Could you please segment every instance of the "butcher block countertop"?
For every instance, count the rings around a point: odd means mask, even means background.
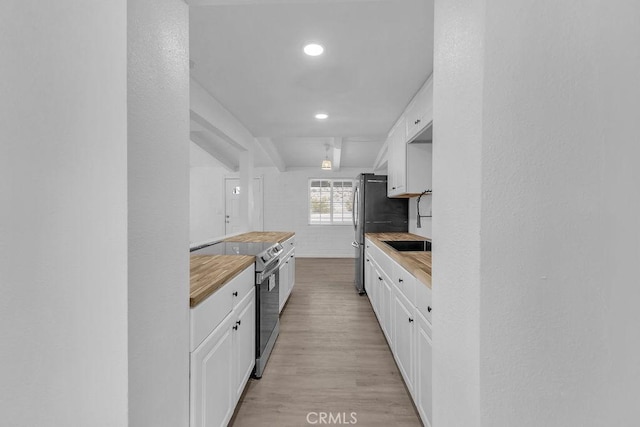
[[[259,243],[267,242],[282,243],[296,234],[292,232],[249,232],[225,239],[223,241],[234,242],[261,242]]]
[[[425,240],[430,241],[431,239],[420,236],[410,233],[366,233],[365,237],[369,238],[374,244],[398,263],[421,282],[431,289],[432,285],[431,275],[432,271],[432,253],[429,251],[399,251],[382,242],[385,241],[399,241],[410,240],[423,241]]]
[[[255,256],[241,255],[192,255],[190,258],[190,305],[192,308],[199,304],[248,267],[254,264],[255,260]]]

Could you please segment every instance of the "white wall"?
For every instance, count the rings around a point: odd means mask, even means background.
[[[434,67],[434,123],[433,148],[433,236],[433,346],[433,426],[480,427],[480,340],[479,336],[480,266],[481,150],[482,122],[484,5],[483,1],[435,0]]]
[[[182,0],[129,0],[128,5],[128,127],[129,219],[129,426],[188,426],[189,370],[189,314],[188,310],[189,280],[189,76],[188,59],[188,7]]]
[[[123,426],[127,424],[127,206],[126,1],[86,2],[66,1],[3,1],[0,17],[0,212],[0,423],[4,426]]]
[[[192,141],[190,147],[190,243],[197,243],[210,241],[225,234],[225,204],[224,183],[225,175],[229,172],[217,162],[214,158]]]
[[[502,1],[492,2],[436,1],[435,144],[434,240],[434,349],[434,425],[497,426],[574,426],[636,426],[640,417],[640,346],[637,275],[640,205],[637,188],[640,172],[634,163],[639,151],[635,142],[640,131],[637,115],[640,110],[640,55],[636,55],[640,31],[640,7],[634,2],[524,2]],[[458,174],[464,169],[473,182]],[[470,378],[458,380],[460,370]]]
[[[354,238],[354,231],[352,225],[329,226],[308,224],[308,179],[313,178],[345,178],[354,179],[359,173],[371,171],[359,169],[343,169],[338,172],[321,171],[319,167],[315,169],[303,169],[280,172],[275,168],[256,168],[255,175],[264,175],[264,230],[269,231],[291,231],[296,233],[296,257],[355,257],[355,249],[350,245]]]

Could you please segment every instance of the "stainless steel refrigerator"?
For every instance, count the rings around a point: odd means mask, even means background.
[[[357,291],[361,294],[365,293],[364,280],[364,269],[365,233],[390,232],[408,232],[408,199],[393,199],[387,198],[387,175],[366,174],[357,175],[353,196],[353,220],[355,239],[352,244],[356,251],[355,276],[355,284]]]

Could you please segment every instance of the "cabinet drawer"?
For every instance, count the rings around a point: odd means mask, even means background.
[[[287,258],[290,253],[295,249],[295,236],[293,236],[288,239],[282,243],[283,249],[283,259]]]
[[[243,299],[255,286],[255,268],[253,264],[231,280],[225,287],[229,288],[232,296],[233,308],[236,308],[237,306]]]
[[[254,275],[255,267],[252,265],[240,273],[201,303],[190,310],[191,335],[190,338],[190,351],[195,350],[200,344],[229,314],[232,310],[244,297],[249,292],[253,289],[255,280]]]
[[[431,323],[432,301],[432,290],[427,287],[427,286],[420,282],[416,282],[416,306],[420,313]]]
[[[393,282],[399,290],[407,299],[411,304],[415,306],[416,300],[416,281],[415,277],[398,264],[394,262],[393,265]]]

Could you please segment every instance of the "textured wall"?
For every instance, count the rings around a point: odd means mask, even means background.
[[[636,399],[640,394],[640,333],[631,334],[640,317],[628,301],[637,301],[640,293],[630,280],[637,282],[640,203],[637,187],[640,173],[631,164],[640,151],[630,143],[640,135],[640,81],[640,51],[637,44],[640,39],[640,6],[634,2],[499,1],[487,3],[482,160],[481,367],[482,425],[559,426],[637,425],[640,412]],[[593,262],[594,249],[604,257]]]
[[[189,337],[188,306],[189,281],[189,88],[188,53],[188,7],[182,0],[129,0],[128,5],[128,78],[129,267],[129,426],[188,426]]]
[[[13,427],[122,426],[127,424],[127,232],[126,1],[86,2],[63,0],[52,2],[3,0],[0,16],[0,252],[0,425]]]
[[[483,72],[484,3],[480,1],[435,1],[434,100],[433,174],[433,243],[433,351],[434,411],[433,422],[434,426],[469,427],[480,427],[480,341],[479,337],[480,295],[480,249],[481,167]]]
[[[640,417],[640,347],[637,274],[640,206],[637,188],[640,172],[633,164],[638,154],[640,95],[640,56],[638,52],[640,9],[636,2],[603,2],[503,1],[436,1],[436,25],[434,162],[434,268],[434,425],[463,426],[633,426]]]

